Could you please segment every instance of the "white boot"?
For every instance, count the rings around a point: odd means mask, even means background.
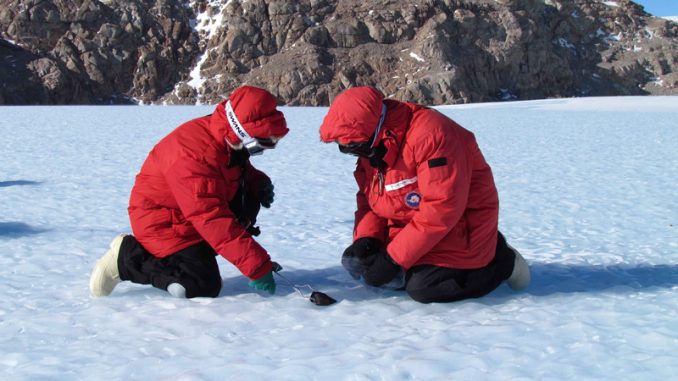
[[[120,234],[111,241],[110,248],[96,264],[91,275],[89,288],[90,287],[90,294],[97,297],[102,296],[106,296],[110,294],[117,284],[121,281],[117,262],[122,242],[125,236],[124,234]]]
[[[530,270],[528,265],[526,261],[519,252],[509,245],[508,247],[512,249],[515,253],[514,268],[512,273],[506,282],[507,282],[508,286],[514,290],[522,290],[528,287],[530,283],[531,279]]]
[[[168,285],[167,290],[171,295],[177,298],[186,298],[186,289],[179,283],[170,283],[172,284]]]

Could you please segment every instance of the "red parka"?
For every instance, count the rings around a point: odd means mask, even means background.
[[[232,130],[226,118],[225,101],[219,104],[213,114],[195,119],[181,125],[160,141],[151,151],[137,176],[131,195],[128,211],[134,236],[152,255],[162,258],[202,241],[207,241],[214,250],[233,264],[248,278],[256,279],[266,274],[271,268],[270,256],[245,230],[228,207],[238,189],[243,170],[240,165],[228,166],[232,149],[227,145],[226,138],[234,147],[241,142]],[[283,137],[288,131],[282,112],[276,110],[276,99],[263,89],[245,86],[234,91],[229,98],[237,118],[251,137]],[[262,181],[267,179],[266,175],[254,168],[248,161],[246,165],[246,188],[255,190]]]
[[[350,143],[368,141],[378,126],[383,103],[388,107],[381,131],[377,137],[377,145],[382,141],[388,150],[384,158],[388,168],[381,171],[371,166],[369,160],[362,157],[358,159],[355,175],[359,190],[357,194],[357,210],[355,214],[354,240],[363,237],[375,237],[387,243],[387,250],[393,260],[406,269],[424,264],[461,269],[483,268],[494,258],[497,239],[498,211],[498,196],[492,173],[477,144],[473,134],[437,111],[409,103],[383,99],[382,93],[372,87],[357,87],[346,91],[334,100],[320,129],[321,139],[326,142]]]

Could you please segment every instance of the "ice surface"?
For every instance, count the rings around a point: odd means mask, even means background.
[[[134,177],[152,145],[181,122],[213,111],[209,106],[135,107],[0,107],[0,284],[5,293],[0,306],[0,378],[4,380],[312,380],[669,380],[678,372],[678,196],[678,97],[632,97],[571,99],[441,107],[441,111],[475,133],[488,162],[492,165],[501,199],[500,228],[532,265],[533,283],[526,292],[514,292],[504,285],[484,298],[451,304],[420,305],[399,292],[375,292],[355,283],[339,264],[341,251],[351,242],[355,187],[352,175],[355,160],[320,142],[317,131],[327,108],[283,107],[291,131],[275,150],[253,160],[254,165],[270,174],[276,187],[276,202],[259,217],[262,234],[257,240],[285,267],[284,275],[296,284],[309,284],[340,301],[331,307],[317,307],[288,287],[280,286],[277,296],[256,294],[233,266],[220,258],[224,286],[219,298],[180,300],[154,288],[122,282],[110,297],[94,299],[88,295],[88,278],[93,265],[117,233],[130,231],[126,208]]]

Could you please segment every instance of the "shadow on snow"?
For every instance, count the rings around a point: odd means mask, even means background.
[[[14,238],[29,235],[38,234],[47,231],[46,229],[40,229],[32,227],[30,225],[20,222],[0,222],[0,237],[10,237]]]
[[[545,296],[566,293],[588,293],[605,291],[622,293],[654,288],[670,288],[678,285],[678,265],[651,265],[647,264],[627,265],[620,264],[607,266],[554,264],[550,263],[533,263],[531,267],[532,273],[532,283],[526,291],[520,292],[512,291],[504,284],[487,296],[476,300],[488,304],[501,303],[521,295]],[[298,269],[283,270],[282,273],[292,284],[301,289],[307,300],[311,292],[305,285],[310,286],[317,291],[323,292],[339,301],[349,301],[356,302],[396,297],[410,299],[404,291],[385,290],[366,286],[352,279],[340,265],[328,268],[308,270]],[[219,297],[226,297],[258,292],[247,286],[248,279],[239,275],[222,279],[223,285]],[[295,295],[302,298],[285,280],[276,275],[277,289],[275,297]],[[147,292],[149,291],[140,289],[135,292]]]
[[[0,237],[12,237],[12,238],[29,235],[37,234],[47,231],[44,229],[38,229],[30,226],[30,225],[20,222],[0,222]],[[28,186],[41,184],[41,182],[26,180],[12,180],[8,181],[0,181],[0,188],[15,186]]]
[[[524,294],[543,296],[564,293],[586,293],[606,291],[615,292],[629,292],[654,288],[670,288],[678,285],[678,265],[625,264],[607,265],[574,265],[547,263],[533,263],[531,267],[532,275],[532,283],[526,291],[518,292],[511,290],[504,284],[489,295],[508,298]],[[379,289],[365,286],[352,279],[340,265],[328,268],[311,270],[283,270],[282,274],[296,285],[311,285],[315,290],[324,292],[338,300],[359,301],[386,298],[394,296],[408,298],[405,292]],[[224,279],[220,296],[233,295],[251,291],[242,277]],[[297,291],[285,285],[285,281],[276,276],[278,288],[277,294],[288,295]],[[311,293],[305,288],[301,290],[307,295]]]
[[[27,180],[14,180],[12,181],[0,181],[0,188],[4,187],[17,186],[34,185],[38,185],[42,183],[40,182],[33,181]]]
[[[527,292],[533,295],[540,296],[562,293],[596,292],[616,288],[638,290],[652,288],[669,288],[678,285],[678,265],[626,264],[604,265],[578,265],[535,263],[531,267],[533,276],[532,283]]]
[[[371,292],[367,292],[366,288],[353,281],[352,279],[341,266],[335,266],[333,267],[313,270],[293,269],[292,270],[284,269],[280,272],[286,279],[274,274],[277,286],[276,295],[284,296],[292,294],[296,294],[300,297],[308,298],[313,290],[323,292],[338,300],[362,300],[376,298],[380,297],[379,293]],[[241,276],[237,276],[223,279],[222,289],[219,296],[231,296],[255,291],[247,286],[247,279]],[[292,287],[293,286],[300,290],[303,296]],[[357,292],[352,295],[351,292],[355,287]]]

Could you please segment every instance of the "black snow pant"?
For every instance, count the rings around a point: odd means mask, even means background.
[[[486,295],[495,289],[512,274],[516,254],[507,244],[505,237],[498,232],[497,246],[495,257],[489,264],[482,268],[476,269],[455,269],[429,265],[421,265],[413,267],[407,271],[405,289],[409,296],[420,303],[445,302],[451,302],[471,298],[476,298]]]
[[[186,298],[201,297],[217,297],[222,287],[222,281],[216,259],[217,254],[211,246],[205,241],[195,244],[163,258],[156,257],[149,253],[133,236],[129,235],[123,239],[118,260],[118,266],[121,280],[126,280],[140,284],[150,284],[155,287],[164,290],[172,283],[180,283],[186,290]],[[258,197],[250,193],[243,195],[244,183],[245,178],[241,178],[240,186],[229,207],[241,224],[245,227],[247,232],[255,236],[259,234],[259,228],[254,226],[261,205]]]
[[[221,289],[222,281],[215,256],[218,255],[206,241],[190,246],[164,258],[158,258],[149,253],[131,234],[123,239],[118,260],[118,266],[121,280],[125,280],[140,284],[150,284],[155,287],[164,290],[172,283],[180,283],[186,290],[186,297],[217,297]]]

